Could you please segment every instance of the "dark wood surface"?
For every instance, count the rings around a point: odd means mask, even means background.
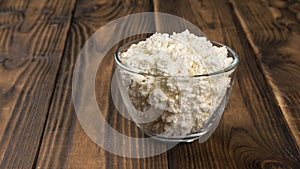
[[[109,0],[0,0],[0,168],[76,168],[102,168],[113,169],[118,168],[189,169],[212,168],[288,168],[295,169],[300,168],[300,105],[300,1],[260,0],[243,1],[233,0],[170,0],[166,1],[156,0],[151,1]],[[223,43],[233,48],[239,54],[240,62],[234,87],[230,100],[218,128],[207,142],[200,144],[196,141],[192,143],[183,143],[160,155],[147,158],[127,158],[114,155],[97,146],[86,134],[79,124],[72,102],[72,75],[76,59],[81,49],[90,36],[101,27],[113,20],[129,14],[148,11],[165,12],[184,18],[197,26],[212,40]],[[134,137],[143,135],[134,124],[119,115],[109,95],[110,91],[110,81],[113,70],[113,57],[105,57],[101,70],[96,79],[97,86],[96,90],[98,102],[105,106],[100,106],[109,123],[121,133]],[[117,28],[112,36],[120,36],[122,28]],[[159,19],[154,22],[159,28]],[[112,55],[113,49],[108,55]]]
[[[52,1],[38,0],[28,1],[22,0],[18,1],[2,0],[0,3],[0,54],[1,61],[0,72],[0,119],[1,123],[0,128],[0,157],[1,161],[0,168],[31,168],[35,163],[40,147],[42,137],[49,112],[49,106],[52,101],[53,90],[56,85],[56,80],[60,65],[68,33],[75,4],[74,0],[63,1],[57,0]]]

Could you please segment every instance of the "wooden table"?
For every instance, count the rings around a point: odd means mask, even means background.
[[[15,168],[70,168],[74,169],[87,168],[145,168],[162,169],[238,168],[300,168],[300,74],[300,2],[295,0],[287,2],[279,0],[168,0],[138,1],[132,0],[121,1],[100,0],[0,0],[0,153],[0,169]],[[72,73],[77,56],[85,41],[98,29],[113,20],[129,14],[146,11],[165,12],[184,18],[196,25],[212,40],[223,43],[233,48],[239,54],[240,60],[234,88],[228,105],[218,128],[207,142],[200,144],[196,141],[192,143],[182,143],[162,154],[147,158],[127,158],[114,155],[97,146],[86,134],[81,127],[75,113],[72,100]],[[99,97],[98,101],[107,105],[104,112],[113,127],[124,133],[128,133],[133,137],[141,133],[134,124],[123,119],[116,111],[110,97]],[[110,70],[104,77],[108,80],[99,87],[103,91],[108,91],[113,64],[112,58],[105,62],[105,69]]]

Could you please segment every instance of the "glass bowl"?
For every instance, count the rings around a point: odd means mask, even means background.
[[[224,69],[193,76],[164,76],[152,74],[148,74],[139,70],[131,68],[124,64],[120,58],[120,54],[126,51],[133,44],[135,44],[142,40],[137,40],[126,44],[120,47],[115,53],[114,59],[116,64],[115,73],[122,100],[130,117],[141,130],[147,135],[156,140],[170,142],[191,142],[198,139],[201,143],[205,141],[210,137],[217,127],[227,104],[233,86],[235,73],[239,60],[237,54],[230,48],[220,43],[212,42],[214,46],[225,47],[228,52],[228,57],[232,58],[232,62]],[[194,105],[190,105],[190,101],[183,98],[186,89],[181,87],[192,85],[197,86],[192,89],[199,92],[195,96],[192,101]],[[154,95],[156,88],[160,88],[164,92],[177,98],[180,96],[181,100],[173,102],[164,102],[164,99],[159,98],[159,94]],[[170,107],[177,107],[181,110],[186,110],[190,113],[182,112],[175,112],[169,111]],[[170,91],[166,85],[171,83],[178,89]],[[155,100],[150,103],[157,103],[157,105],[149,103],[149,99]],[[147,91],[147,94],[140,93]],[[195,110],[201,110],[196,113]]]

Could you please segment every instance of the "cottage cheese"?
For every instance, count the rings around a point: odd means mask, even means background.
[[[167,34],[155,33],[144,41],[131,45],[126,52],[120,53],[120,59],[122,63],[131,68],[149,75],[136,74],[123,71],[122,74],[123,83],[127,85],[127,90],[129,94],[130,102],[134,106],[138,113],[133,115],[137,119],[142,119],[139,125],[148,132],[170,136],[181,136],[197,132],[202,129],[205,123],[218,106],[225,93],[231,79],[225,76],[219,77],[215,76],[207,77],[190,77],[192,76],[210,73],[220,70],[226,67],[232,62],[232,58],[227,58],[227,49],[224,47],[216,47],[204,37],[198,37],[187,30],[180,33]],[[151,113],[152,112],[160,112],[159,114]],[[146,111],[150,109],[156,111]]]

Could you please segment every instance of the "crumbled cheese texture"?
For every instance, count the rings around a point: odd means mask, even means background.
[[[147,122],[139,124],[143,129],[153,133],[169,136],[182,136],[197,132],[201,130],[213,112],[217,109],[218,105],[224,96],[229,84],[230,80],[229,76],[211,76],[191,77],[197,75],[201,75],[218,71],[224,69],[232,62],[232,58],[227,57],[227,48],[214,46],[206,37],[199,37],[186,30],[180,33],[166,34],[156,33],[147,39],[136,44],[132,44],[127,51],[120,53],[120,60],[128,67],[143,72],[148,75],[135,74],[124,71],[122,73],[124,84],[127,84],[127,88],[131,102],[140,113],[132,116],[139,116],[138,119],[144,118]],[[161,110],[161,114],[154,119],[148,122],[149,112],[149,108],[153,108],[156,110]]]

